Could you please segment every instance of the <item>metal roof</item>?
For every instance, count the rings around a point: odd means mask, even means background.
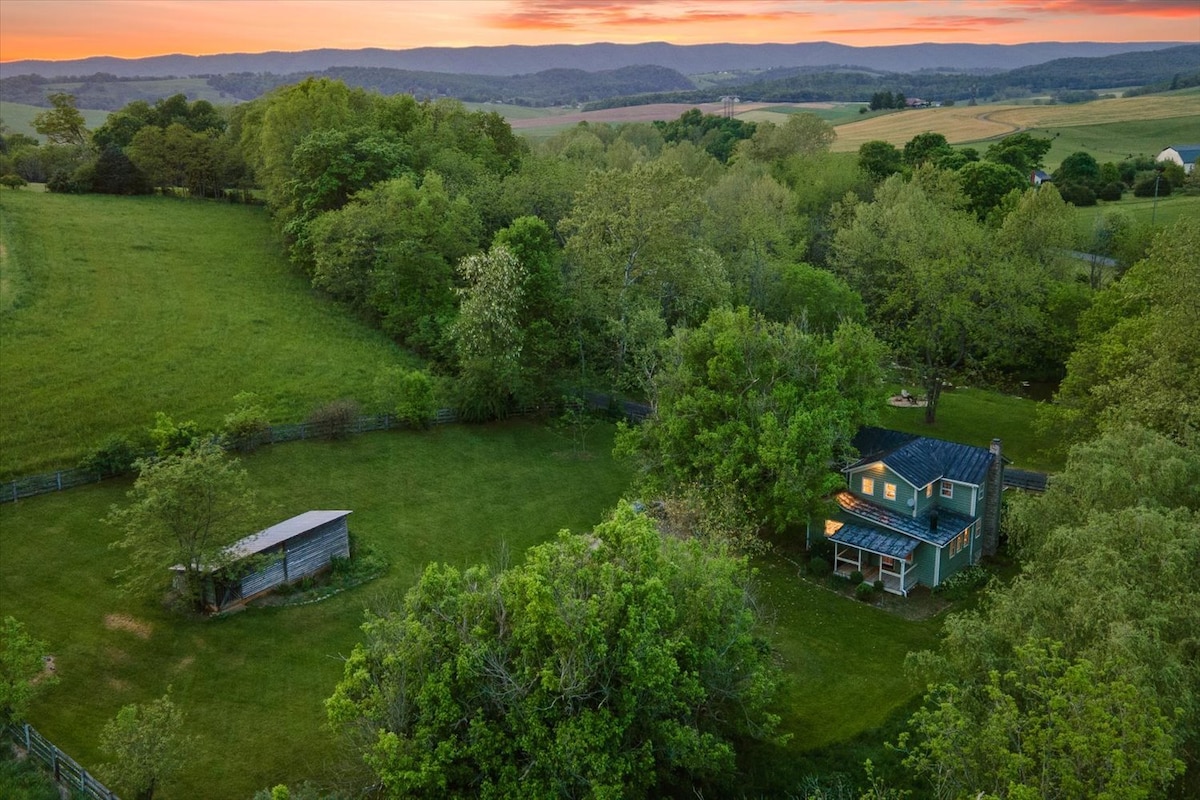
[[[860,498],[847,491],[842,491],[835,496],[835,500],[842,509],[860,519],[890,530],[940,547],[944,546],[961,533],[976,520],[938,508],[938,525],[936,529],[931,529],[931,513],[925,512],[915,517],[898,513]]]
[[[1184,163],[1197,163],[1197,159],[1200,158],[1200,144],[1190,144],[1186,145],[1170,145],[1165,149],[1171,149],[1177,152]]]
[[[237,559],[262,552],[273,546],[310,531],[315,528],[349,515],[351,510],[313,510],[301,514],[272,526],[236,542],[228,548],[227,552],[232,558]]]
[[[993,457],[989,449],[969,445],[878,428],[862,428],[852,441],[864,457],[849,467],[846,471],[880,461],[919,489],[940,478],[968,484],[982,485]]]
[[[882,555],[902,559],[910,555],[921,544],[917,540],[907,536],[882,529],[849,524],[845,524],[829,538],[835,542],[848,545]]]

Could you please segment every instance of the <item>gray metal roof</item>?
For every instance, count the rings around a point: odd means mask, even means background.
[[[262,552],[273,546],[300,535],[327,523],[349,515],[351,510],[313,510],[301,514],[272,526],[236,542],[228,548],[228,554],[237,559]]]
[[[938,508],[938,528],[934,530],[930,528],[931,516],[927,511],[915,517],[897,513],[858,497],[848,491],[841,491],[834,498],[842,509],[860,519],[898,533],[941,547],[946,545],[975,521],[971,518]]]
[[[921,544],[915,539],[907,536],[882,529],[849,524],[845,524],[829,538],[835,542],[848,545],[882,555],[903,559],[912,553]]]
[[[846,469],[851,470],[869,463],[881,461],[911,484],[919,488],[926,486],[934,480],[945,479],[976,485],[983,485],[993,455],[988,449],[969,445],[878,428],[862,428],[852,441],[864,457]]]

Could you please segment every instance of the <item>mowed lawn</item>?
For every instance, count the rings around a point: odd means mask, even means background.
[[[0,193],[0,478],[75,465],[83,454],[112,434],[145,432],[158,410],[214,428],[232,408],[232,398],[242,390],[260,393],[275,422],[299,421],[318,403],[345,396],[367,399],[374,376],[384,364],[412,362],[410,356],[315,292],[281,253],[278,239],[263,208],[155,197],[67,196],[30,189]]]
[[[208,621],[171,616],[156,603],[123,597],[112,575],[122,564],[121,552],[108,549],[118,532],[99,522],[112,503],[124,503],[128,481],[110,482],[0,506],[0,614],[15,616],[50,647],[61,681],[33,710],[30,720],[61,747],[90,768],[104,762],[97,740],[104,724],[124,704],[154,699],[171,686],[199,743],[181,777],[164,787],[161,798],[248,798],[260,787],[327,776],[337,758],[335,738],[326,726],[323,705],[341,675],[341,660],[359,640],[364,608],[392,605],[433,560],[464,566],[479,562],[520,561],[529,545],[549,540],[559,529],[588,530],[615,504],[627,485],[628,471],[611,460],[612,427],[596,431],[588,459],[570,457],[571,444],[530,421],[475,427],[449,426],[425,433],[392,432],[361,435],[342,442],[299,442],[265,449],[243,461],[264,503],[279,520],[310,509],[351,509],[350,531],[391,562],[384,577],[314,605],[252,610]]]

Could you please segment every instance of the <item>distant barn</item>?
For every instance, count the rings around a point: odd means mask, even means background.
[[[203,598],[205,606],[217,610],[223,610],[240,604],[280,586],[296,582],[329,568],[334,557],[349,558],[348,510],[312,510],[279,523],[241,540],[230,546],[226,552],[231,558],[233,565],[204,577]]]

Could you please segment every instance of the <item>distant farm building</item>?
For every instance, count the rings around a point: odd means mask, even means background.
[[[235,543],[225,550],[233,565],[205,576],[203,584],[203,599],[205,606],[218,611],[238,605],[281,586],[294,583],[328,569],[334,557],[349,558],[348,510],[312,510],[274,525]],[[182,567],[178,566],[174,570],[182,572]]]
[[[1041,170],[1033,170],[1030,174],[1030,182],[1032,186],[1036,187],[1040,186],[1044,183],[1052,182],[1052,176]]]
[[[1187,145],[1173,145],[1166,148],[1156,156],[1156,161],[1161,162],[1166,161],[1181,165],[1187,174],[1191,174],[1200,156],[1200,144],[1191,144]]]

